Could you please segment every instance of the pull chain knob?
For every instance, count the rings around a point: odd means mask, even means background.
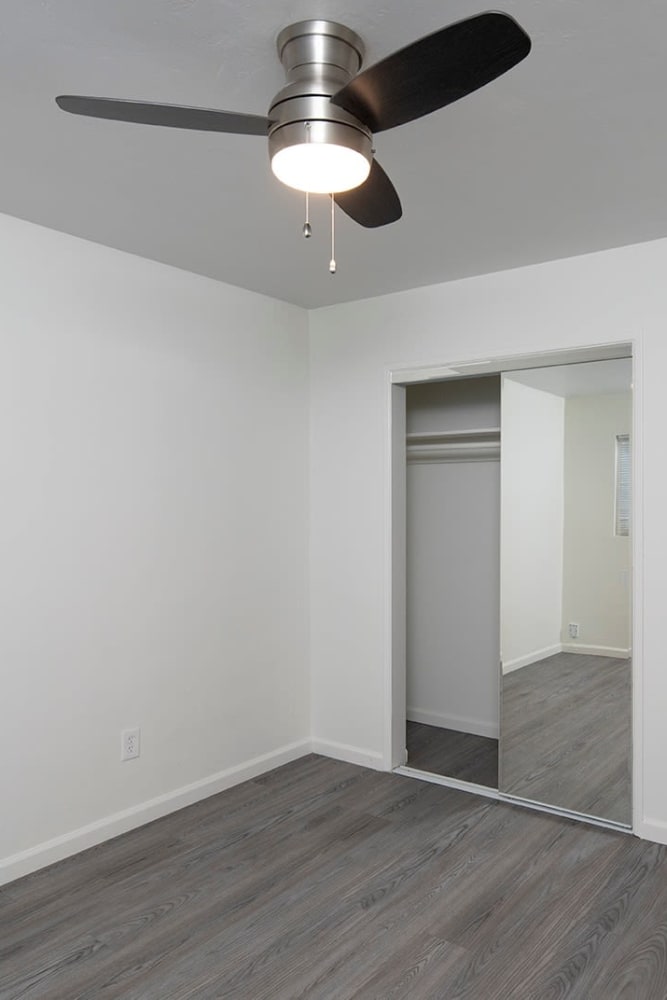
[[[309,192],[305,192],[305,220],[302,231],[304,238],[310,238],[312,235],[312,228],[309,221]]]

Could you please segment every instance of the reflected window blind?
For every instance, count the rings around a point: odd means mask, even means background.
[[[615,536],[628,536],[630,532],[631,494],[631,462],[630,439],[628,434],[616,435],[616,466],[615,489]]]

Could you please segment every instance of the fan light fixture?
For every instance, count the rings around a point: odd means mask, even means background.
[[[275,96],[269,111],[269,153],[273,174],[288,187],[315,194],[335,194],[359,187],[369,177],[373,159],[371,130],[354,115],[333,105],[330,97],[352,79],[362,66],[364,51],[363,42],[356,33],[342,25],[324,20],[301,21],[283,30],[277,38],[277,49],[289,83]]]
[[[344,146],[329,144],[318,145],[303,143],[282,149],[274,155],[271,166],[274,174],[285,185],[305,192],[316,193],[335,193],[350,190],[361,185],[368,177],[370,170],[370,164],[363,155]]]
[[[370,172],[372,160],[371,139],[366,133],[348,125],[338,122],[314,121],[287,125],[276,130],[270,135],[270,151],[272,172],[281,182],[292,188],[316,194],[338,193],[358,187],[366,180]]]

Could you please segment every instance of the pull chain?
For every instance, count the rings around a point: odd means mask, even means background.
[[[309,221],[309,192],[305,192],[305,220],[302,231],[304,238],[310,238],[312,235],[312,228]]]
[[[329,270],[331,274],[335,274],[337,267],[335,257],[335,216],[334,211],[335,207],[334,194],[330,194],[331,200],[331,257],[329,265]]]
[[[302,231],[303,236],[307,239],[312,236],[312,228],[309,219],[309,192],[305,191],[305,220]],[[304,125],[306,137],[306,144],[310,143],[311,139],[311,123],[307,121]]]

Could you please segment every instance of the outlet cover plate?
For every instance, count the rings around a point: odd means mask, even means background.
[[[121,761],[134,759],[140,756],[140,728],[125,729],[121,733]]]

